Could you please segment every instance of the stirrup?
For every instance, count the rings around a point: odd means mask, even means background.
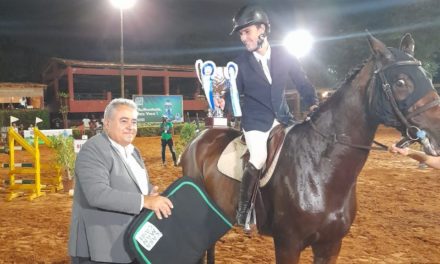
[[[255,225],[256,223],[256,215],[255,210],[253,202],[250,207],[247,211],[246,219],[244,224],[244,228],[243,229],[245,233],[250,233],[251,231],[251,225]]]

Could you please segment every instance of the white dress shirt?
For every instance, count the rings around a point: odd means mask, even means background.
[[[147,171],[143,168],[141,166],[136,160],[133,155],[134,147],[131,143],[129,146],[124,147],[116,142],[109,138],[111,143],[118,151],[120,155],[127,164],[131,170],[135,177],[137,184],[141,191],[143,195],[148,195],[149,192],[147,176]],[[141,209],[143,208],[144,202],[143,196],[141,196]]]
[[[271,49],[269,45],[268,48],[265,54],[263,55],[260,54],[255,51],[254,50],[253,54],[259,63],[261,64],[265,75],[270,84],[272,84],[272,80],[268,64],[270,59],[271,53]]]

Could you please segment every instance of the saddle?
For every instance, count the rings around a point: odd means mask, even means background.
[[[217,164],[218,170],[227,176],[241,182],[242,177],[245,165],[249,160],[250,154],[246,145],[244,135],[240,135],[240,136],[232,140],[223,151]],[[267,160],[262,170],[262,175],[265,180],[260,182],[260,187],[264,186],[268,181],[273,171],[273,168],[277,160],[279,151],[284,141],[285,134],[291,127],[286,127],[281,124],[275,127],[270,133],[267,144],[268,152]]]
[[[256,185],[251,199],[251,210],[249,210],[245,226],[245,232],[252,230],[249,225],[254,224],[261,226],[266,222],[267,214],[259,187],[264,187],[269,181],[272,175],[279,156],[280,151],[283,145],[286,133],[294,126],[285,127],[284,125],[280,124],[275,127],[270,133],[267,144],[268,154],[265,165],[263,166],[259,185]],[[217,166],[220,172],[227,176],[237,180],[241,182],[245,165],[249,160],[250,155],[243,135],[241,135],[230,142],[220,156]]]

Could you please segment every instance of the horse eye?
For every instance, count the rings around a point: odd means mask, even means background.
[[[401,79],[397,81],[396,84],[397,87],[403,87],[405,85],[405,81]]]

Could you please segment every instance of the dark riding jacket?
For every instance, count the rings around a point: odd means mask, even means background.
[[[255,130],[267,132],[271,127],[275,118],[281,123],[287,125],[295,120],[290,112],[285,96],[285,88],[294,86],[299,92],[304,105],[310,106],[317,103],[316,93],[315,89],[307,78],[298,61],[294,56],[289,54],[283,47],[271,48],[271,57],[268,64],[270,71],[272,80],[272,84],[269,83],[260,64],[255,57],[252,52],[246,51],[233,61],[238,64],[237,87],[240,95],[244,95],[242,103],[242,117],[241,122],[242,128],[246,131]]]

